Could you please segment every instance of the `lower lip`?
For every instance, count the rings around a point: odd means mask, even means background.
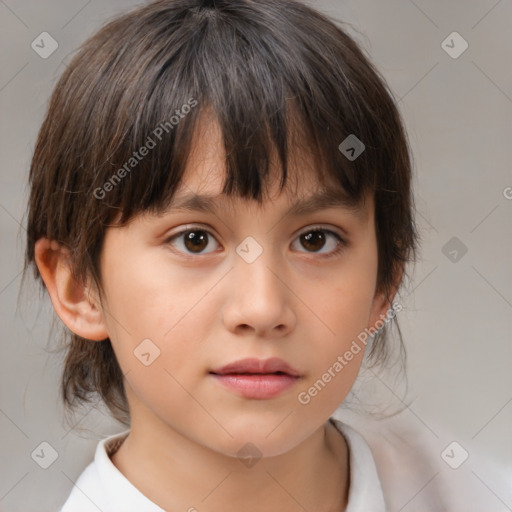
[[[243,397],[255,399],[267,399],[275,397],[292,387],[300,378],[285,374],[232,374],[224,375],[212,374],[218,381],[226,387],[236,392]]]

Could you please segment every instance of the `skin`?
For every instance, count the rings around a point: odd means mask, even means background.
[[[350,346],[360,332],[374,325],[391,305],[376,289],[378,255],[375,230],[373,198],[368,194],[361,216],[339,207],[324,209],[302,216],[284,215],[292,203],[319,188],[306,156],[296,159],[291,174],[299,178],[279,195],[276,178],[270,180],[268,200],[261,207],[255,202],[219,195],[217,213],[191,212],[170,212],[160,215],[138,215],[126,227],[111,227],[106,232],[101,261],[104,296],[91,285],[81,286],[70,275],[66,249],[44,238],[36,243],[36,261],[58,315],[73,332],[93,341],[109,337],[123,372],[131,417],[131,433],[112,458],[114,465],[145,495],[165,510],[232,511],[257,511],[342,510],[346,507],[349,483],[348,449],[344,439],[327,420],[348,394],[356,378],[364,353],[363,349],[306,406],[298,402],[298,394],[313,385]],[[273,399],[247,399],[223,387],[208,373],[212,369],[245,357],[279,357],[301,372],[301,377],[293,387]],[[224,180],[223,152],[218,125],[203,122],[178,195],[192,191],[199,194],[220,194]],[[318,226],[343,236],[348,244],[336,255],[337,238],[326,234],[325,245],[317,242],[318,252],[303,244],[299,236]],[[169,242],[169,238],[185,228],[206,230],[210,234],[199,254],[192,252],[182,236]],[[236,247],[249,235],[263,248],[263,253],[250,265],[236,253]],[[161,353],[148,367],[133,355],[143,339],[150,339]],[[262,458],[252,467],[246,467],[236,455],[248,441],[256,446]]]

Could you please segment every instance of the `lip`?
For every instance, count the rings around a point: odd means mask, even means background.
[[[253,358],[242,359],[228,364],[220,368],[211,370],[211,372],[219,375],[234,374],[273,374],[278,372],[296,377],[300,377],[300,373],[298,371],[281,359],[276,357],[264,360]]]
[[[233,362],[220,368],[210,371],[210,374],[220,383],[225,387],[246,398],[257,399],[267,399],[275,397],[292,387],[301,377],[299,372],[281,359],[277,358],[272,358],[264,360],[253,358],[249,358]]]

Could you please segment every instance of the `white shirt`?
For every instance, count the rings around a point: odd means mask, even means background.
[[[128,434],[128,430],[102,440],[98,444],[93,462],[85,469],[78,479],[60,512],[166,512],[146,497],[117,469],[110,459],[109,454],[115,452]],[[332,422],[345,438],[349,449],[349,461],[350,479],[348,499],[348,505],[345,512],[385,512],[384,498],[374,459],[367,443],[357,431],[336,419],[331,418]]]

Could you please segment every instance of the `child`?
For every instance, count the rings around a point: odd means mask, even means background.
[[[341,28],[311,8],[291,0],[158,0],[115,19],[84,44],[57,84],[35,148],[30,175],[27,265],[35,264],[60,319],[68,327],[70,340],[62,380],[63,399],[70,408],[99,394],[112,413],[130,429],[99,442],[94,460],[79,478],[61,511],[299,511],[380,512],[391,502],[378,477],[388,468],[378,467],[363,436],[332,416],[352,388],[365,354],[373,363],[385,360],[388,348],[387,329],[401,305],[393,302],[405,274],[405,265],[414,259],[418,236],[414,225],[410,154],[402,121],[385,82],[353,40]]]

